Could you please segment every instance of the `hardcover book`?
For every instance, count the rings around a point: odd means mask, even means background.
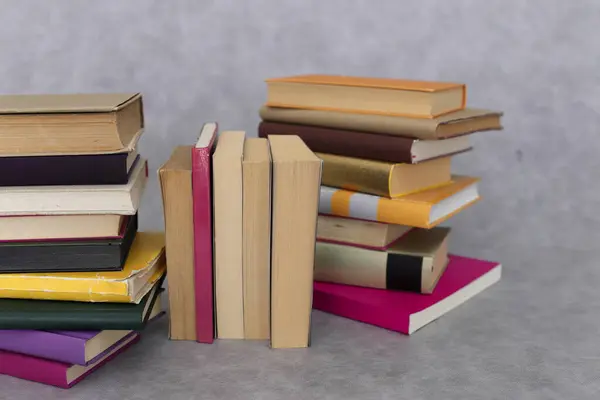
[[[43,273],[20,274],[20,273],[0,274],[0,298],[6,298],[92,302],[121,303],[139,303],[166,271],[166,261],[164,253],[165,239],[163,233],[155,232],[139,232],[136,236],[122,271],[93,272]]]
[[[218,123],[205,123],[196,143],[192,150],[192,178],[193,208],[194,278],[195,293],[196,327],[196,341],[204,343],[212,343],[215,335],[214,316],[213,263],[212,178],[212,156],[214,152],[218,129]]]
[[[332,129],[306,125],[297,125],[262,121],[259,126],[259,137],[266,137],[271,134],[284,134],[300,136],[310,149],[315,152],[395,163],[414,164],[437,158],[466,152],[472,149],[468,135],[459,136],[442,140],[423,140],[405,137],[375,134],[350,130]]]
[[[459,83],[364,77],[325,75],[312,74],[270,79],[267,80],[267,105],[271,107],[330,110],[351,113],[410,116],[416,118],[431,118],[465,108],[466,102],[466,85]]]
[[[117,271],[122,270],[138,228],[137,214],[127,218],[126,224],[124,224],[119,238],[113,239],[64,239],[52,241],[44,241],[34,240],[17,242],[17,241],[0,242],[0,273],[31,272],[54,272]]]
[[[273,135],[268,137],[273,162],[272,179],[271,300],[271,324],[270,339],[272,348],[301,348],[310,346],[312,290],[319,190],[322,167],[322,161],[308,149],[299,137]]]
[[[162,278],[155,283],[150,291],[142,299],[139,304],[131,303],[113,303],[62,301],[45,301],[21,299],[0,299],[0,329],[13,330],[142,330],[150,317],[150,312],[154,309],[154,305],[159,303],[159,296],[163,280]]]
[[[320,153],[315,153],[323,162],[322,184],[327,186],[345,189],[390,198],[395,198],[445,185],[451,183],[451,157],[446,157],[417,164],[399,164]]]
[[[0,186],[42,186],[65,185],[122,185],[127,184],[134,163],[140,159],[136,149],[132,151],[108,154],[93,154],[31,156],[0,157],[0,170],[7,171],[19,171],[19,174],[0,174]]]
[[[399,116],[352,114],[343,112],[299,109],[281,108],[262,106],[259,112],[261,117],[264,121],[277,122],[285,124],[306,125],[341,130],[374,134],[430,140],[442,139],[477,132],[503,129],[501,122],[502,112],[483,109],[468,108],[431,119],[414,118]]]
[[[94,363],[86,366],[71,364],[10,352],[0,350],[0,373],[18,378],[67,389],[72,387],[93,372],[124,351],[140,339],[140,334],[134,333]]]
[[[174,149],[168,161],[158,171],[162,194],[165,224],[166,246],[166,256],[168,260],[169,276],[168,280],[169,294],[169,338],[173,340],[197,340],[196,326],[195,289],[194,252],[194,231],[192,181],[192,146],[179,146]]]
[[[315,309],[409,335],[449,312],[500,280],[502,267],[499,263],[452,255],[446,270],[442,276],[434,292],[426,296],[416,293],[385,290],[321,282],[315,282],[313,306]]]
[[[440,277],[443,273],[448,263],[447,244],[449,229],[437,227],[429,230],[419,229],[413,229],[385,250],[374,250],[351,246],[321,242],[317,242],[315,254],[315,268],[314,277],[315,281],[330,282],[365,287],[393,290],[399,290],[427,294],[432,293]]]
[[[134,335],[134,330],[50,330],[0,330],[0,350],[3,350],[65,363],[86,366],[93,364],[107,354],[124,341]],[[150,320],[158,317],[162,312],[159,296],[151,311],[148,312]]]
[[[392,199],[325,186],[321,186],[319,208],[319,213],[329,215],[389,223],[421,228],[431,228],[445,221],[454,215],[472,205],[480,199],[477,187],[478,178],[465,176],[453,176],[453,182],[448,185]]]
[[[148,167],[145,159],[140,159],[134,167],[130,175],[128,183],[124,185],[91,185],[69,186],[22,186],[0,187],[0,216],[30,215],[116,214],[123,215],[132,215],[136,213],[139,207],[140,201],[145,188],[148,176]]]
[[[0,96],[0,147],[2,155],[94,154],[103,153],[115,153],[132,150],[142,132],[144,125],[142,98],[140,93],[98,93],[96,94],[49,94],[45,95],[25,94]]]

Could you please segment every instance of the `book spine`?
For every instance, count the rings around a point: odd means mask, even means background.
[[[423,262],[422,257],[405,254],[392,253],[388,253],[386,269],[386,289],[391,290],[406,291],[420,293],[422,292]]]
[[[22,379],[63,388],[68,388],[66,376],[68,365],[63,363],[6,351],[0,350],[0,373]]]
[[[192,148],[192,181],[193,203],[194,233],[195,302],[196,306],[196,329],[197,341],[203,343],[212,343],[214,339],[214,303],[213,277],[212,200],[212,162],[211,151],[213,144],[206,148]]]
[[[3,350],[66,363],[82,365],[86,365],[85,354],[85,340],[75,337],[62,335],[51,332],[32,330],[0,330],[0,350]]]
[[[382,135],[375,135],[364,132],[299,125],[262,121],[259,126],[258,132],[260,137],[277,134],[298,135],[313,152],[326,153],[358,158],[397,163],[413,163],[411,150],[415,139]]]
[[[391,171],[393,164],[358,158],[341,156],[331,154],[319,153],[315,154],[323,160],[322,184],[328,186],[376,195],[386,197],[391,197],[390,178]]]

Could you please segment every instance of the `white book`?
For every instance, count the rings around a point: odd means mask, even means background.
[[[140,201],[146,186],[148,177],[147,161],[141,157],[130,175],[128,183],[124,185],[88,185],[64,186],[0,187],[0,216],[25,215],[62,215],[85,214],[105,214],[132,215],[136,213],[139,207]]]

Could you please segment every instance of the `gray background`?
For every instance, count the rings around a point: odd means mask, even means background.
[[[166,342],[166,321],[152,327],[143,343],[69,392],[0,376],[0,398],[175,398],[395,398],[519,398],[597,398],[600,361],[597,285],[600,279],[596,250],[600,239],[598,204],[600,96],[599,39],[600,3],[593,1],[441,0],[401,1],[301,0],[290,1],[21,1],[0,1],[0,93],[140,91],[144,97],[147,128],[140,145],[154,172],[167,158],[174,145],[193,143],[203,121],[217,120],[222,129],[243,129],[254,136],[258,120],[257,110],[265,98],[264,78],[311,72],[467,82],[469,105],[503,110],[505,130],[474,135],[475,151],[455,158],[454,171],[481,176],[482,202],[452,219],[453,232],[451,248],[456,253],[501,261],[504,265],[503,280],[487,292],[409,338],[394,333],[316,312],[311,350],[286,352],[268,350],[264,344],[221,342],[213,346]],[[142,229],[162,229],[162,208],[155,173],[142,205]]]

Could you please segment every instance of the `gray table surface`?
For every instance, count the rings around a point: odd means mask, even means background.
[[[553,249],[524,249],[520,252],[506,249],[502,254],[503,278],[496,285],[409,337],[353,321],[314,311],[312,348],[299,350],[272,350],[263,342],[237,341],[218,341],[212,345],[168,341],[166,337],[168,324],[165,317],[148,328],[141,342],[70,390],[59,389],[0,375],[0,399],[104,399],[390,399],[596,399],[600,396],[599,295],[600,271],[597,254]]]

